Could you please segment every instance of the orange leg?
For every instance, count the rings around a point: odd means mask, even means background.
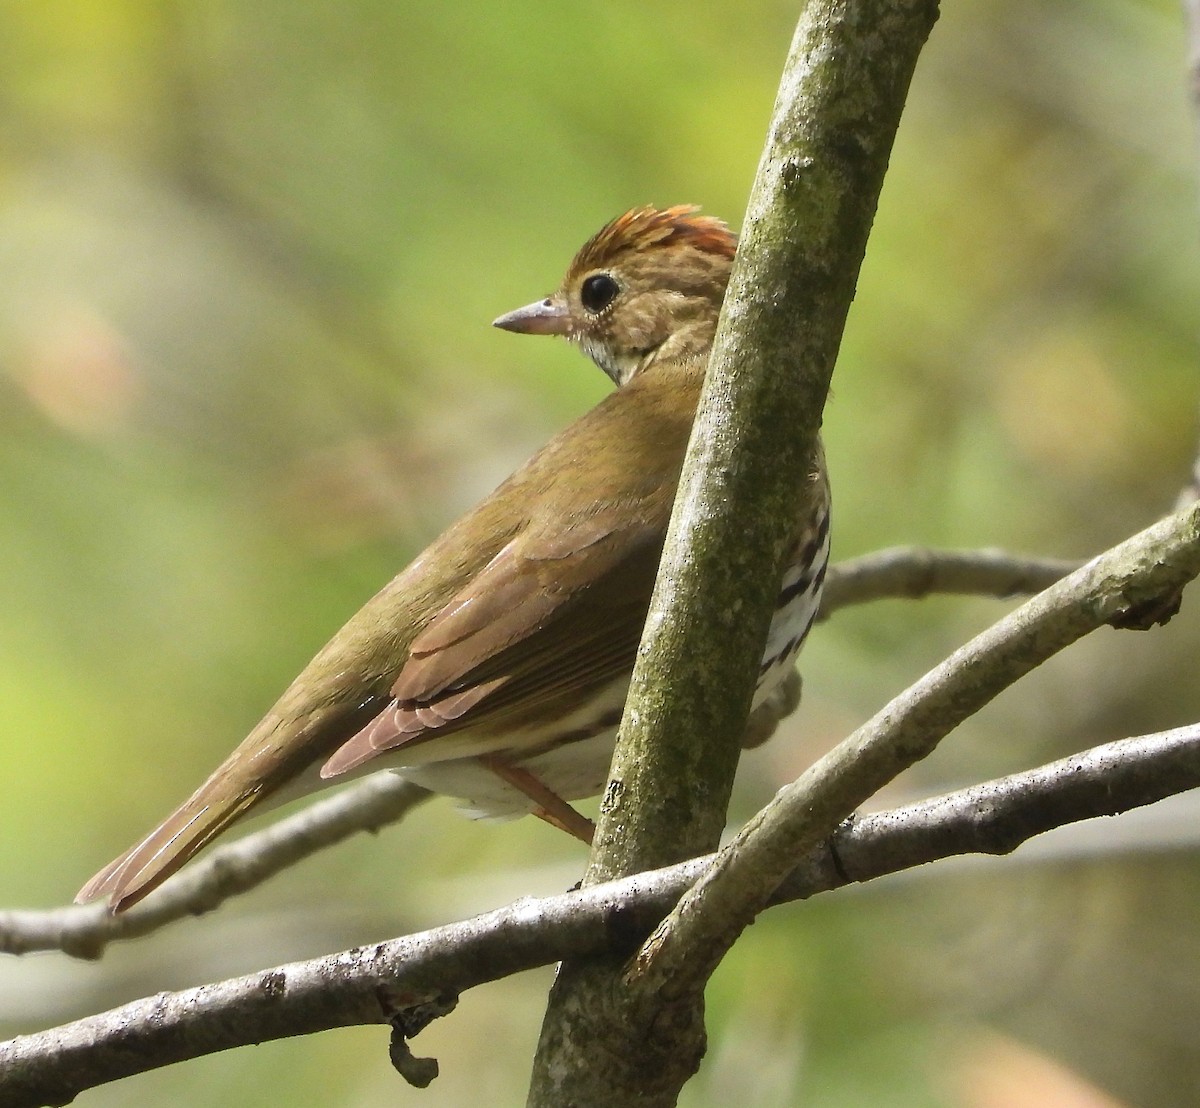
[[[555,827],[590,845],[594,834],[594,824],[575,810],[572,806],[551,790],[531,772],[501,760],[494,755],[482,755],[478,760],[503,780],[534,801],[537,806],[532,813]]]

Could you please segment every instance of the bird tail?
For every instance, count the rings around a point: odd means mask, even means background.
[[[223,765],[188,799],[147,836],[102,869],[87,882],[75,898],[78,904],[107,895],[110,910],[116,914],[140,900],[181,867],[205,845],[257,801],[258,791],[234,791]]]
[[[305,795],[322,784],[316,770],[348,734],[353,734],[380,709],[376,699],[359,694],[352,698],[339,697],[324,684],[310,680],[306,669],[280,701],[197,790],[148,835],[93,876],[75,897],[79,903],[105,896],[114,915],[140,900],[184,865],[209,842],[251,809],[263,810]],[[324,657],[324,651],[312,665],[316,666]]]

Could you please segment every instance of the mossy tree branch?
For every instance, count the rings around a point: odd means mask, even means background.
[[[810,0],[797,25],[751,197],[632,685],[585,883],[596,882],[675,862],[713,848],[722,830],[739,749],[791,529],[811,482],[822,410],[915,61],[938,15],[937,0]],[[533,1108],[570,1105],[672,1105],[704,1053],[703,982],[667,1010],[655,995],[622,985],[620,961],[608,959],[564,964],[550,997],[528,1097]]]

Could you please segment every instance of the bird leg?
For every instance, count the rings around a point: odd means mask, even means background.
[[[503,780],[515,788],[535,803],[533,814],[553,826],[573,836],[587,845],[591,845],[595,828],[593,822],[580,814],[568,803],[551,790],[537,777],[529,771],[502,760],[494,755],[481,755],[479,761]]]

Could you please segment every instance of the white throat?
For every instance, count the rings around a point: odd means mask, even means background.
[[[579,336],[579,344],[586,355],[619,387],[627,384],[630,379],[654,360],[657,350],[644,355],[629,354],[625,355],[616,354],[610,347],[588,336]]]

